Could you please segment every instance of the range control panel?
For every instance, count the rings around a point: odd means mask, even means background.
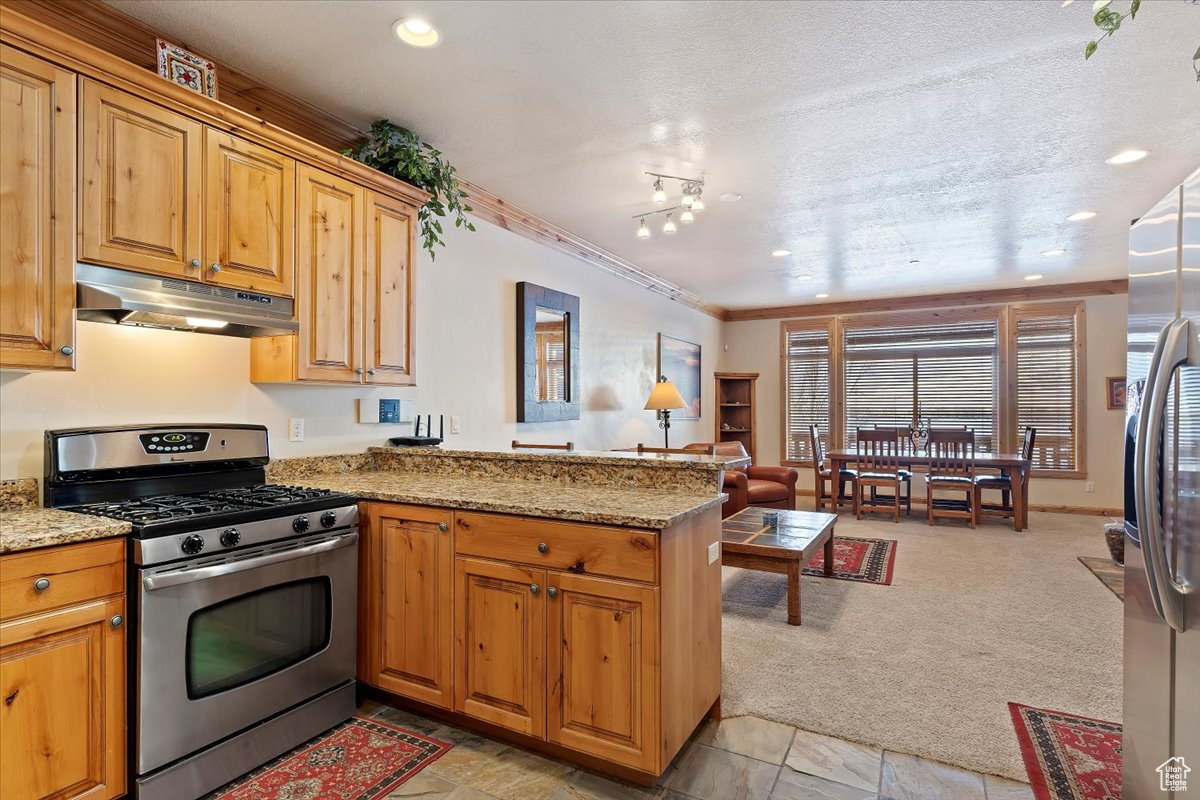
[[[204,451],[207,447],[210,434],[206,432],[196,431],[157,431],[139,435],[139,439],[145,451],[153,454],[173,452],[197,452]]]

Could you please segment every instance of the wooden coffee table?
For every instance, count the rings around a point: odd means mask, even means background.
[[[834,558],[834,529],[837,515],[817,512],[781,510],[755,507],[748,507],[722,521],[722,561],[724,565],[788,575],[788,622],[792,625],[801,625],[800,575],[802,570],[820,549],[824,547],[824,572],[827,577],[833,576]],[[778,514],[777,522],[772,526],[763,520],[764,514]]]

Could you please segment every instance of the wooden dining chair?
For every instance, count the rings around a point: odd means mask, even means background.
[[[858,475],[856,503],[856,518],[861,520],[863,511],[886,511],[890,508],[898,524],[904,481],[901,472],[899,442],[895,429],[870,429],[858,428],[856,433],[857,455],[856,471]],[[889,496],[880,496],[879,489],[888,489],[893,493]]]
[[[850,501],[854,514],[858,514],[858,473],[853,468],[842,467],[836,479],[828,462],[825,448],[816,425],[811,425],[809,431],[813,458],[815,497],[815,510],[819,512],[824,510],[825,504],[829,502],[834,514],[839,513],[842,502]],[[850,496],[845,492],[848,483],[852,490]],[[826,482],[830,484],[826,492]]]
[[[975,435],[973,430],[955,429],[934,429],[929,431],[929,465],[926,477],[927,491],[927,519],[929,525],[933,525],[936,518],[941,517],[969,520],[972,528],[976,527],[978,521],[975,476]],[[966,500],[963,506],[947,501],[935,502],[934,491],[964,492]]]
[[[563,444],[529,443],[522,443],[516,440],[512,440],[511,445],[512,449],[531,449],[554,450],[563,450],[569,452],[574,452],[574,443],[569,441]]]
[[[975,505],[981,515],[1008,517],[1014,518],[1014,528],[1016,524],[1015,515],[1015,505],[1012,501],[1010,477],[1002,473],[978,475],[975,479]],[[1027,426],[1024,431],[1020,452],[1021,458],[1031,463],[1035,450],[1036,428]],[[1001,491],[1001,505],[983,505],[983,494],[985,490]],[[1027,493],[1030,468],[1023,470],[1021,478],[1021,491]]]
[[[874,425],[874,429],[893,431],[897,437],[898,449],[901,458],[899,471],[903,483],[906,514],[911,515],[911,497],[912,493],[911,486],[913,475],[910,462],[905,462],[904,456],[914,454],[915,448],[912,436],[913,430],[912,426]]]
[[[699,455],[705,455],[714,456],[716,453],[716,444],[702,445],[690,445],[685,448],[662,448],[644,445],[643,443],[638,443],[636,449],[637,453],[662,454]]]

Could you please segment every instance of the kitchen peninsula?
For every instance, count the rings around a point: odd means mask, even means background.
[[[345,492],[360,497],[359,679],[395,703],[645,784],[659,777],[706,714],[719,708],[721,677],[720,484],[729,459],[702,455],[670,458],[623,453],[524,453],[375,448],[363,454],[278,460],[267,468],[270,481]]]

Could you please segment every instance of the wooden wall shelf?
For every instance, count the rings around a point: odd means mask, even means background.
[[[753,459],[755,453],[755,433],[756,423],[755,392],[756,383],[759,373],[746,373],[714,372],[716,387],[716,404],[717,408],[715,438],[716,442],[740,441]]]

